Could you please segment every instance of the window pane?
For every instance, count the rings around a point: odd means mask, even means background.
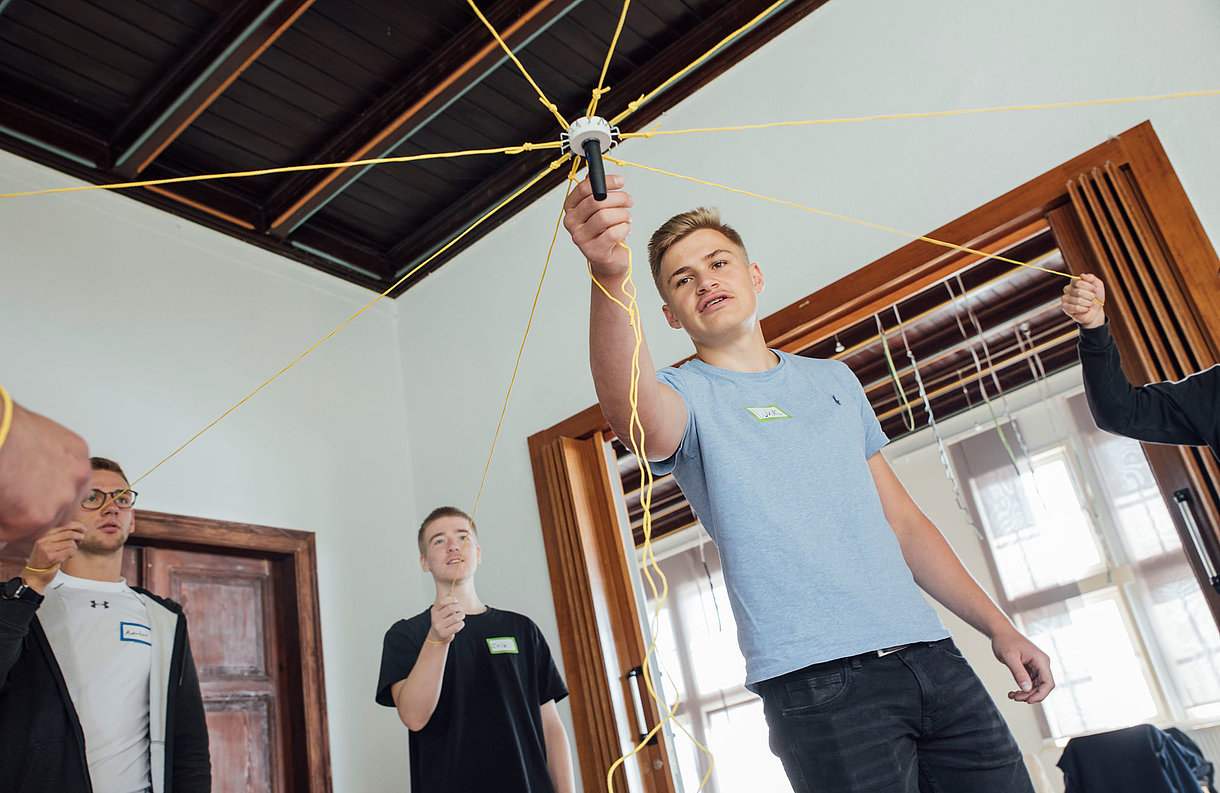
[[[714,771],[718,790],[726,793],[740,791],[788,791],[790,787],[781,763],[770,750],[762,700],[756,699],[749,702],[712,712],[709,719],[709,747],[715,758]]]
[[[1220,702],[1220,639],[1203,594],[1188,567],[1184,564],[1164,575],[1152,578],[1145,583],[1145,603],[1165,660],[1169,667],[1183,705],[1188,711]]]
[[[1010,600],[1036,591],[1079,580],[1102,570],[1102,557],[1061,446],[1031,457],[1029,467],[1023,467],[1019,475],[1015,467],[1002,468],[972,479],[971,483],[1005,593]]]
[[[1091,451],[1129,559],[1135,561],[1151,558],[1182,547],[1174,525],[1155,482],[1140,444],[1133,440],[1098,432],[1093,439]]]
[[[1120,594],[1114,587],[1055,605],[1022,613],[1016,619],[1029,639],[1050,655],[1057,689],[1042,703],[1053,736],[1060,737],[1121,727],[1157,718],[1159,710],[1147,677]]]

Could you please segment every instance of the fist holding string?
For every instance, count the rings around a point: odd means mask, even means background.
[[[1105,286],[1095,275],[1083,274],[1077,279],[1071,280],[1065,288],[1061,301],[1063,311],[1085,328],[1097,328],[1106,322],[1103,306],[1105,299]]]
[[[457,598],[451,595],[446,595],[438,598],[431,608],[431,627],[427,638],[432,642],[446,644],[452,641],[455,635],[464,628],[464,622],[465,614],[458,603]]]
[[[588,179],[581,181],[572,191],[565,202],[563,223],[576,245],[588,261],[594,277],[598,279],[620,277],[627,273],[629,262],[627,249],[619,244],[627,238],[631,228],[630,208],[634,203],[632,196],[624,191],[625,179],[619,175],[606,175],[608,196],[600,202],[595,199]]]

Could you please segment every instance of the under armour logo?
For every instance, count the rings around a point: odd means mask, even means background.
[[[832,394],[832,398],[836,404],[841,406],[842,403],[840,401],[837,397],[836,395]]]
[[[91,600],[91,607],[94,608],[100,607],[99,606],[99,601]],[[108,601],[101,601],[100,606],[103,608],[108,609],[109,605]]]

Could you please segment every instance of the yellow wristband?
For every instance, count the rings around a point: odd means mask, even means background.
[[[38,573],[48,572],[55,569],[56,565],[53,565],[52,567],[41,569],[32,567],[28,565],[23,569]]]
[[[13,413],[13,402],[7,391],[0,385],[0,396],[3,400],[3,413],[0,417],[0,447],[2,447],[11,428]]]
[[[434,641],[429,638],[425,637],[426,642],[434,644],[438,644],[443,645],[450,643],[445,641]]]

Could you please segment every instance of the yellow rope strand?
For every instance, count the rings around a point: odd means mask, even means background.
[[[396,282],[369,302],[336,328],[308,348],[280,370],[265,381],[239,402],[227,410],[129,485],[133,487],[167,462],[281,375],[297,364],[302,359],[353,321],[374,304],[386,296],[418,271],[443,253],[497,212],[519,196],[568,159],[572,155],[566,154],[551,163],[526,184],[470,225],[460,234],[437,251],[405,274]]]
[[[95,190],[112,190],[234,178],[324,170],[330,170],[384,164],[395,164],[478,155],[499,154],[513,155],[535,150],[560,148],[561,144],[556,142],[525,143],[514,146],[490,149],[477,149],[449,152],[378,158],[329,163],[277,167],[264,169],[206,174],[105,184],[89,185],[0,194],[0,199]]]
[[[624,0],[617,26],[612,38],[599,78],[597,86],[593,91],[591,100],[586,112],[586,116],[591,118],[595,115],[596,109],[601,97],[611,89],[604,87],[606,75],[622,31],[630,4],[630,0]]]
[[[607,793],[613,793],[613,774],[625,761],[639,753],[666,724],[673,721],[679,701],[676,695],[672,707],[656,689],[651,675],[651,661],[655,653],[661,610],[668,597],[668,582],[656,559],[651,543],[652,529],[651,507],[654,479],[650,464],[645,453],[645,430],[639,417],[638,402],[641,373],[640,356],[643,343],[642,320],[636,300],[637,291],[632,278],[633,256],[630,247],[620,242],[628,254],[628,270],[620,288],[625,300],[621,300],[613,295],[589,273],[593,282],[606,297],[624,309],[633,332],[634,342],[630,371],[630,385],[628,395],[630,411],[628,444],[636,453],[638,470],[641,476],[641,506],[643,510],[643,571],[656,603],[651,622],[651,640],[641,666],[647,690],[654,701],[659,704],[666,714],[634,747],[611,765],[606,774]],[[709,767],[699,787],[701,791],[710,777],[714,762],[713,754],[687,733],[696,746],[709,757]],[[659,591],[653,572],[662,581]]]
[[[634,138],[651,138],[659,136],[731,131],[747,131],[773,128],[854,123],[870,121],[941,117],[1029,110],[1054,109],[1158,101],[1196,97],[1219,96],[1220,89],[1107,99],[1085,100],[1066,102],[937,111],[835,118],[815,120],[778,122],[736,126],[697,128],[677,130],[663,130],[655,129],[643,132],[623,133],[620,137],[624,140]]]
[[[629,166],[720,189],[799,209],[813,213],[885,231],[946,248],[980,256],[1072,279],[1079,278],[1074,275],[1023,262],[994,253],[948,242],[864,220],[779,199],[769,197],[756,193],[659,169],[606,156],[605,159],[621,166]]]
[[[723,47],[754,26],[788,0],[777,0],[748,22],[722,39],[712,47],[685,67],[680,70],[656,88],[629,103],[626,109],[609,121],[613,125],[617,124],[641,106],[684,76],[690,71],[697,67]]]
[[[553,114],[560,124],[563,130],[567,130],[570,125],[564,118],[554,103],[550,101],[492,24],[484,15],[473,0],[466,0],[474,12],[492,34],[503,50],[516,65],[522,74],[534,89],[543,105]]]

